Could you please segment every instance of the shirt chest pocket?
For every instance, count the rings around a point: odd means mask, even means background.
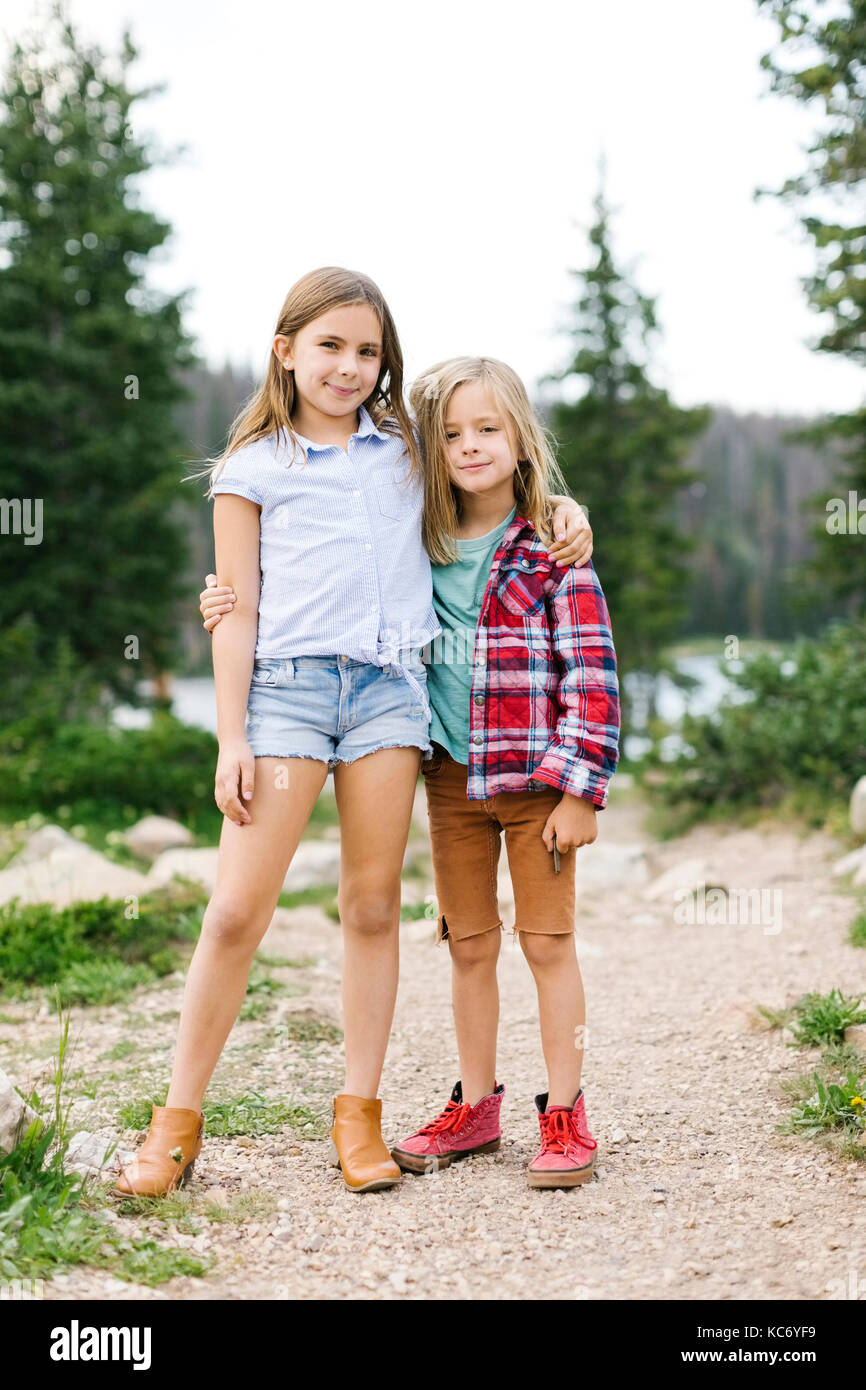
[[[375,476],[374,491],[378,511],[381,517],[389,521],[401,521],[407,514],[407,502],[405,496],[404,468],[401,463],[396,465],[392,462],[381,467]]]
[[[517,561],[499,571],[498,596],[502,606],[507,612],[533,626],[544,626],[548,620],[542,584],[542,575],[537,572],[541,567],[539,561],[529,559]]]

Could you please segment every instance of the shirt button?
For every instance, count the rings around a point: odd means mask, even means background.
[[[475,703],[479,705],[483,703],[484,699],[484,695],[476,695],[474,698]]]
[[[529,562],[526,558],[522,558],[521,561],[521,565],[524,567],[528,567],[529,563]]]
[[[483,742],[483,736],[476,734],[472,740],[474,744],[479,745]]]
[[[483,667],[485,664],[485,659],[482,657],[478,657],[475,663],[477,667]]]
[[[341,655],[340,660],[344,663],[348,662],[349,658],[345,655]]]

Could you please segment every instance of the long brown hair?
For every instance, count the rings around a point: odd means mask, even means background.
[[[447,564],[457,558],[456,538],[459,514],[459,495],[450,477],[445,422],[448,404],[457,387],[476,381],[487,387],[503,413],[511,419],[517,438],[518,465],[513,479],[517,513],[532,521],[541,539],[548,544],[553,542],[551,492],[567,493],[567,486],[555,458],[552,437],[535,414],[522,381],[509,365],[490,357],[458,357],[435,364],[415,380],[410,391],[410,402],[419,428],[424,462],[424,504],[421,535],[432,563]]]
[[[381,290],[368,276],[332,265],[308,272],[292,286],[280,310],[273,336],[283,335],[291,340],[305,325],[337,306],[362,303],[370,305],[378,317],[382,333],[382,360],[376,386],[363,403],[376,426],[403,439],[409,456],[411,476],[418,481],[423,467],[403,393],[403,356],[394,321]],[[265,378],[242,408],[230,427],[227,447],[217,459],[209,460],[210,492],[231,454],[248,444],[285,431],[297,452],[298,440],[291,419],[295,403],[294,373],[283,368],[272,350]]]

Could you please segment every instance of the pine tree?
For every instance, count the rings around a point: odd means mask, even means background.
[[[554,380],[584,379],[587,388],[577,403],[557,402],[550,420],[559,445],[559,459],[573,495],[587,506],[595,537],[594,558],[609,606],[620,674],[624,732],[631,719],[623,675],[637,672],[651,681],[661,670],[673,671],[662,655],[663,646],[680,630],[686,616],[689,579],[686,561],[693,541],[680,530],[674,506],[679,491],[697,475],[680,463],[693,437],[707,425],[711,413],[706,408],[680,409],[647,377],[649,342],[658,329],[654,302],[632,285],[616,266],[611,248],[610,215],[602,189],[594,200],[595,221],[588,234],[594,260],[587,269],[572,272],[580,285],[572,330],[575,346],[571,362]]]
[[[175,371],[193,360],[181,322],[182,297],[156,296],[145,284],[146,259],[168,236],[170,228],[138,203],[134,181],[154,164],[151,152],[131,131],[131,109],[150,92],[131,88],[128,71],[137,54],[127,33],[117,60],[80,41],[59,5],[41,32],[15,45],[3,83],[0,123],[0,470],[4,529],[0,537],[0,626],[25,616],[38,627],[41,654],[49,658],[64,633],[76,658],[110,690],[134,698],[134,682],[167,668],[177,647],[171,611],[187,549],[178,486],[184,470],[173,414],[182,393]]]
[[[866,197],[866,0],[842,0],[829,15],[821,0],[756,0],[779,23],[779,51],[763,55],[762,66],[770,75],[771,90],[814,108],[821,127],[808,151],[809,162],[804,174],[788,179],[778,190],[759,190],[760,196],[769,193],[801,211],[801,224],[815,247],[815,271],[804,284],[810,306],[823,317],[823,331],[813,344],[814,349],[866,365]],[[844,503],[844,528],[828,530],[828,492],[813,498],[814,535],[819,544],[815,562],[804,572],[805,588],[826,599],[828,594],[849,599],[852,612],[866,601],[866,402],[862,407],[791,434],[790,438],[817,444],[833,439],[842,447],[843,465],[833,492]],[[829,210],[834,202],[838,213],[833,217]]]

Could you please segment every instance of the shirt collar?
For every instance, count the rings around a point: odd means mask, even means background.
[[[518,512],[515,516],[504,534],[500,543],[501,546],[510,546],[521,534],[525,529],[533,536],[537,533],[533,522]]]
[[[372,435],[381,440],[388,440],[391,436],[376,425],[363,403],[359,408],[359,421],[358,428],[351,438],[365,438]],[[296,436],[300,444],[306,453],[313,452],[324,452],[333,446],[312,441],[296,432]],[[288,446],[290,442],[287,432],[283,431]]]

